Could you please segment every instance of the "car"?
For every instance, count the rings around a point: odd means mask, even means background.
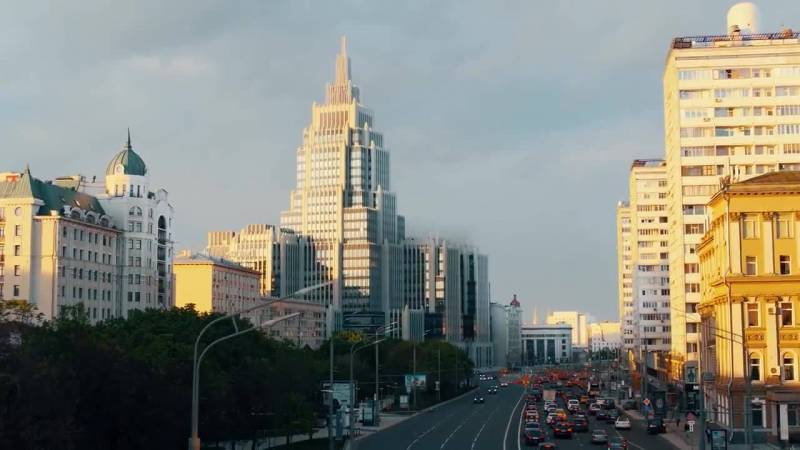
[[[631,410],[636,409],[636,401],[632,399],[626,399],[628,400],[624,400],[622,404],[622,408],[625,410]]]
[[[579,407],[580,403],[578,399],[572,398],[574,399],[569,399],[567,402],[567,406],[568,408],[574,406]]]
[[[606,422],[610,424],[613,424],[620,415],[618,411],[615,409],[611,409],[613,410],[609,410],[606,414]]]
[[[601,409],[600,407],[597,403],[593,403],[589,405],[588,412],[591,415],[596,415],[598,411],[602,410]]]
[[[618,429],[625,429],[630,430],[631,428],[631,423],[628,417],[622,415],[618,417],[614,423],[615,428]]]
[[[537,422],[533,422],[531,423],[526,423],[524,428],[522,434],[523,439],[526,445],[533,445],[538,444],[546,439],[546,435]]]
[[[554,437],[559,437],[571,439],[573,430],[571,424],[568,422],[561,421],[557,422],[553,428],[553,433]]]
[[[567,416],[566,410],[558,408],[560,409],[556,409],[555,413],[561,418],[566,418]]]
[[[544,442],[539,444],[539,449],[542,450],[555,450],[558,448],[556,443],[552,442]]]
[[[481,404],[485,403],[485,400],[483,396],[475,396],[473,400],[473,403],[476,404]]]
[[[588,403],[589,399],[590,398],[586,395],[581,395],[579,399],[579,403],[584,405]]]
[[[653,434],[666,433],[666,427],[662,419],[657,417],[649,420],[647,424],[647,430],[649,434]]]
[[[588,420],[584,417],[577,417],[573,419],[573,431],[578,432],[583,432],[588,431],[589,425],[589,424]]]
[[[591,444],[604,444],[608,443],[608,436],[607,432],[603,429],[596,429],[592,431],[591,440]]]
[[[628,443],[626,439],[619,437],[614,437],[608,440],[608,450],[628,450]]]
[[[501,388],[508,387],[508,383],[506,382],[501,382],[500,385]]]
[[[554,405],[551,405],[545,408],[545,410],[549,413],[556,413],[556,412],[558,408]]]
[[[539,419],[538,413],[530,411],[526,411],[525,416],[525,420],[530,422],[531,421],[535,421]]]
[[[612,399],[605,399],[604,403],[603,404],[603,408],[610,410],[612,409],[616,409],[616,405],[614,400]]]
[[[489,387],[491,388],[487,389],[487,394],[493,395],[491,394],[497,394],[497,389],[495,388]]]
[[[548,413],[548,414],[546,418],[546,423],[549,425],[551,425],[557,420],[558,416],[554,412],[552,413]]]
[[[596,413],[596,419],[599,421],[606,421],[608,418],[608,412],[602,409],[598,409]]]

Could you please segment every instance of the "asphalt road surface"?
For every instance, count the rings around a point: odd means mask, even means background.
[[[473,404],[473,395],[468,395],[431,411],[420,413],[392,427],[359,440],[358,450],[521,450],[537,446],[526,447],[521,439],[522,413],[525,403],[523,398],[524,390],[520,385],[512,384],[505,388],[498,388],[498,394],[486,394],[487,386],[500,384],[498,380],[481,382],[481,386],[476,392],[485,397],[485,404]],[[617,431],[612,424],[600,423],[590,416],[590,430],[600,427],[607,430],[610,437],[620,435],[628,440],[630,450],[675,450],[670,444],[661,438],[647,434],[643,424],[632,420],[633,429]],[[593,445],[590,441],[591,432],[574,433],[571,439],[549,438],[557,444],[559,449],[605,449],[606,445]],[[542,414],[541,418],[543,422],[546,414]]]

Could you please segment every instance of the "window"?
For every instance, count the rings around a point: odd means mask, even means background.
[[[696,293],[700,292],[700,284],[698,283],[685,283],[685,292],[690,293]]]
[[[791,227],[792,223],[790,218],[786,215],[776,215],[776,234],[777,238],[783,239],[792,238]]]
[[[699,273],[699,264],[697,263],[686,263],[684,272],[687,273]]]
[[[15,236],[22,236],[22,225],[15,225]]]
[[[794,364],[795,360],[792,353],[785,353],[782,358],[783,364],[783,381],[795,381],[795,371]]]
[[[745,274],[748,275],[753,276],[757,274],[757,264],[756,257],[752,256],[745,256]]]
[[[20,285],[14,285],[13,288],[13,296],[15,297],[19,297],[20,295]]]
[[[21,256],[21,245],[15,245],[14,248],[14,256]]]
[[[760,356],[756,354],[751,354],[750,359],[750,379],[753,381],[761,381],[761,363]]]
[[[782,326],[793,326],[793,306],[791,302],[781,302],[779,306],[780,306],[780,312],[781,322]]]
[[[781,255],[779,258],[779,270],[781,275],[791,275],[791,261],[789,255]]]
[[[752,215],[743,215],[743,237],[746,239],[754,239],[758,237],[757,218],[755,215],[751,214]]]
[[[758,303],[747,303],[747,323],[749,327],[755,327],[759,326],[760,320],[760,311]]]
[[[789,426],[800,426],[800,404],[788,404],[787,413],[788,411],[787,417],[787,421]]]
[[[19,265],[14,265],[14,275],[16,276],[20,276],[21,274],[21,266]]]

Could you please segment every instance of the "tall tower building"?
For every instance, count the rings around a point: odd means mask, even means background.
[[[671,341],[668,238],[667,191],[666,166],[664,160],[635,160],[631,166],[629,187],[630,233],[629,249],[632,286],[631,295],[635,360],[642,374],[648,367],[650,373],[659,371],[666,377],[667,367],[666,363]]]
[[[392,263],[397,264],[401,253],[395,246],[403,239],[404,219],[396,214],[396,196],[391,190],[389,152],[384,148],[383,135],[374,130],[374,113],[361,103],[359,90],[352,82],[346,40],[342,37],[340,53],[337,57],[334,81],[327,85],[325,103],[312,105],[311,123],[303,131],[302,145],[297,149],[297,184],[290,197],[290,208],[281,214],[281,226],[309,237],[313,242],[321,282],[335,280],[332,288],[319,290],[320,300],[330,302],[335,314],[341,313],[346,327],[348,317],[359,316],[359,322],[365,325],[383,323],[389,301],[384,294],[384,285],[392,282]]]
[[[631,216],[629,203],[620,201],[617,205],[616,214],[617,248],[618,278],[618,309],[622,338],[621,347],[632,364],[634,360],[634,316],[632,294],[633,282],[632,278],[631,241]]]
[[[669,226],[670,290],[672,337],[671,376],[680,380],[688,363],[697,360],[699,343],[697,306],[700,299],[700,272],[696,248],[706,229],[706,204],[719,187],[722,176],[741,181],[766,172],[800,169],[800,33],[788,29],[775,33],[758,34],[758,10],[750,3],[733,6],[728,15],[728,30],[716,34],[673,38],[667,57],[663,78],[666,158],[669,189],[668,206]]]

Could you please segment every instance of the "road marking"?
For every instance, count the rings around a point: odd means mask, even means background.
[[[442,449],[446,446],[450,439],[454,436],[457,431],[461,429],[466,422],[473,416],[482,408],[479,408],[474,410],[472,414],[471,414],[466,418],[462,422],[458,427],[454,429],[451,433],[445,440],[440,447],[440,449]]]
[[[488,422],[492,417],[499,407],[499,405],[498,405],[487,418],[486,420],[478,432],[473,440],[471,447],[472,450],[474,450],[476,443],[483,431]]]
[[[517,407],[524,397],[525,393],[524,388],[519,399],[515,405],[509,417],[505,431],[503,445],[503,450],[507,450],[507,446],[508,434],[512,420],[516,411]],[[519,450],[519,437],[517,437],[518,447]]]
[[[519,430],[521,429],[522,419],[525,414],[526,413],[522,412],[521,411],[516,432],[517,438],[517,450],[521,450],[521,440],[519,434]]]
[[[612,427],[616,434],[620,437],[624,439],[626,439],[629,444],[630,445],[637,448],[641,450],[646,450],[645,448],[640,446],[621,434],[617,429],[615,425],[612,426]],[[631,424],[631,428],[634,425],[632,424]],[[632,432],[632,428],[631,429]]]
[[[439,421],[430,428],[421,434],[416,438],[407,446],[406,450],[410,450],[416,443],[439,426],[442,422],[448,419],[460,411],[455,411],[448,415]]]

